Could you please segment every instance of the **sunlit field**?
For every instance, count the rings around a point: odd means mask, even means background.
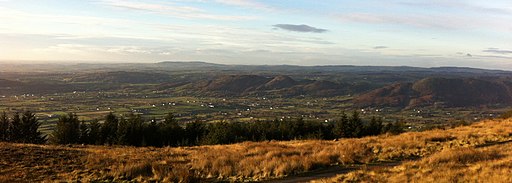
[[[399,135],[385,135],[355,139],[343,139],[336,141],[326,141],[312,140],[281,142],[277,141],[257,142],[247,142],[229,145],[224,145],[166,148],[74,145],[70,146],[33,145],[2,143],[1,172],[0,180],[5,182],[20,181],[118,181],[124,180],[192,182],[201,180],[206,181],[253,181],[289,177],[306,172],[335,166],[348,167],[355,165],[375,165],[396,162],[403,164],[393,167],[384,167],[380,170],[358,170],[329,179],[322,180],[331,182],[346,181],[382,181],[400,182],[404,181],[449,182],[456,180],[494,180],[498,182],[508,182],[509,178],[511,154],[507,151],[512,147],[508,144],[512,139],[512,120],[483,121],[469,126],[458,127],[451,129],[420,132],[410,132]]]

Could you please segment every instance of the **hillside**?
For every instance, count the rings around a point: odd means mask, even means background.
[[[292,87],[299,84],[299,83],[288,76],[284,76],[280,75],[275,77],[274,78],[263,85],[255,89],[258,90],[273,90],[287,88]]]
[[[242,94],[247,92],[252,91],[261,86],[272,80],[271,78],[267,78],[262,76],[250,75],[230,75],[226,76],[222,76],[212,80],[208,81],[202,86],[200,90],[204,92],[212,92],[210,91],[217,92],[235,94]]]
[[[415,182],[438,180],[442,182],[490,180],[497,182],[509,182],[512,169],[512,154],[508,151],[512,137],[512,119],[504,120],[484,121],[472,125],[445,130],[436,130],[421,132],[410,132],[395,136],[387,135],[357,139],[342,139],[338,141],[323,141],[315,140],[280,142],[276,141],[266,142],[247,142],[238,144],[173,148],[147,148],[100,146],[65,146],[0,143],[0,182],[37,181],[144,181],[172,181],[177,182],[218,181],[222,180],[233,181],[250,181],[288,177],[293,180],[295,175],[319,169],[332,169],[342,174],[332,179],[335,182],[355,177],[355,180],[379,181],[392,180],[416,180]],[[385,168],[381,171],[368,170],[359,170],[352,167],[361,164],[392,166],[387,161],[404,164]]]
[[[412,85],[411,83],[397,83],[387,86],[373,90],[358,97],[354,99],[354,104],[361,106],[401,106],[399,107],[407,106],[412,97],[417,96],[417,93],[411,89]]]
[[[468,78],[452,78],[430,77],[411,83],[397,83],[373,90],[359,96],[352,101],[358,106],[378,106],[401,107],[411,107],[435,105],[449,107],[477,107],[483,105],[507,105],[512,104],[512,96],[511,89],[512,85],[496,80],[491,80]]]
[[[358,83],[354,84],[345,84],[324,80],[295,80],[288,76],[282,75],[272,76],[250,75],[222,75],[209,80],[203,80],[192,82],[183,88],[194,91],[201,94],[218,94],[234,96],[241,96],[259,94],[271,94],[291,97],[301,95],[321,97],[344,95],[354,91],[355,93],[367,90],[368,86],[367,85]]]
[[[389,167],[385,166],[371,169],[354,171],[346,174],[341,174],[332,178],[319,180],[313,182],[325,183],[348,182],[512,182],[512,147],[512,143],[508,142],[507,143],[499,144],[487,147],[483,146],[476,148],[468,148],[464,147],[460,148],[448,149],[441,151],[423,159],[407,162],[397,166]]]

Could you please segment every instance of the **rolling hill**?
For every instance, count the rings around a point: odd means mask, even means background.
[[[430,77],[411,83],[397,83],[376,89],[356,97],[353,101],[357,106],[378,106],[401,107],[413,107],[420,106],[439,105],[449,107],[466,107],[486,105],[508,105],[512,104],[512,96],[511,89],[512,85],[498,80],[492,80],[469,78],[452,78]]]
[[[202,80],[190,83],[183,88],[187,90],[191,90],[204,95],[207,94],[217,95],[240,96],[267,94],[291,97],[301,95],[324,97],[330,96],[345,95],[351,92],[358,92],[367,90],[368,86],[357,84],[347,84],[324,80],[295,80],[288,76],[281,75],[273,76],[251,75],[222,75],[209,80]]]

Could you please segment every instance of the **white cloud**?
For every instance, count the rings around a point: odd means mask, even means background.
[[[443,8],[447,9],[458,10],[458,11],[463,10],[468,11],[474,13],[490,14],[499,15],[512,15],[512,5],[511,1],[505,0],[506,1],[500,0],[489,1],[471,0],[453,0],[449,1],[443,0],[434,0],[418,2],[419,1],[405,1],[400,3],[400,4],[408,6],[415,8]]]
[[[256,9],[269,11],[273,9],[272,8],[262,3],[252,0],[214,0],[218,3],[224,4],[226,5],[237,6],[241,7],[246,8]]]
[[[502,55],[512,54],[512,50],[509,50],[497,48],[488,48],[484,50],[481,52],[490,53]]]
[[[475,18],[471,16],[465,16],[441,13],[437,14],[419,14],[421,13],[407,15],[399,14],[387,14],[365,13],[346,13],[335,17],[343,22],[371,24],[385,24],[390,25],[411,27],[432,29],[453,30],[485,29],[494,31],[509,32],[512,28],[512,24],[508,24],[511,18],[501,17],[485,17]]]
[[[421,28],[430,28],[451,29],[455,29],[462,28],[473,25],[465,23],[457,17],[443,17],[432,15],[410,15],[406,16],[402,15],[388,15],[365,13],[350,13],[348,14],[341,15],[337,17],[342,21],[359,23],[378,24],[388,24],[405,26],[409,26]]]
[[[0,33],[9,34],[62,34],[80,36],[101,36],[108,35],[127,36],[125,35],[131,31],[118,32],[111,30],[118,29],[128,30],[138,28],[139,22],[126,19],[110,18],[90,16],[62,15],[36,13],[5,8],[0,7],[0,19],[2,19],[2,29],[0,29]]]
[[[132,10],[143,11],[185,19],[197,19],[220,20],[232,21],[251,20],[256,19],[256,17],[246,16],[242,16],[222,15],[210,13],[206,12],[205,10],[194,7],[186,6],[180,6],[172,4],[165,4],[147,3],[130,1],[122,0],[101,0],[99,4],[106,5],[112,7]]]

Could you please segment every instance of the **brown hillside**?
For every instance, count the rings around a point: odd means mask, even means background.
[[[509,91],[510,87],[503,82],[499,82],[479,79],[467,78],[462,79],[440,78],[427,78],[418,81],[412,84],[407,83],[395,84],[374,90],[359,96],[353,100],[356,105],[361,106],[380,106],[403,107],[408,107],[423,106],[437,104],[441,104],[450,107],[462,107],[486,105],[505,105],[512,104],[512,95]]]
[[[298,84],[299,83],[288,76],[277,76],[273,78],[273,79],[266,83],[262,86],[258,87],[257,90],[271,90],[287,88],[292,87]]]
[[[491,104],[512,104],[512,96],[510,96],[505,85],[496,82],[469,78],[465,79],[428,78],[427,78],[414,83],[412,87],[413,90],[419,92],[421,96],[427,96],[432,95],[436,101],[444,102],[448,105],[457,107],[464,106],[473,106]]]
[[[326,96],[339,95],[345,92],[346,88],[343,87],[343,85],[329,81],[316,81],[314,82],[303,86],[303,90],[305,93],[317,96]]]
[[[222,76],[214,79],[210,81],[206,84],[202,90],[206,92],[221,92],[233,94],[240,94],[254,90],[260,86],[265,84],[271,80],[271,78],[267,78],[262,76],[252,75],[230,75],[226,76]]]
[[[504,165],[510,165],[510,153],[497,151],[498,157],[483,151],[482,159],[466,160],[475,151],[469,150],[469,156],[455,154],[462,148],[476,148],[498,146],[512,141],[512,120],[486,121],[467,126],[446,130],[436,130],[421,132],[410,132],[395,136],[386,135],[356,139],[342,139],[338,141],[325,141],[315,140],[280,142],[276,141],[266,142],[246,142],[237,144],[173,148],[151,148],[92,146],[64,146],[0,143],[0,182],[78,182],[124,182],[128,181],[141,182],[155,181],[160,182],[196,182],[200,180],[209,181],[251,181],[289,176],[330,166],[350,167],[357,164],[388,162],[415,159],[423,163],[418,166],[411,166],[424,176],[429,176],[429,168],[421,172],[422,167],[432,167],[431,172],[440,164],[449,164],[453,167],[464,167],[480,161],[492,161],[506,157],[504,162],[495,164],[497,169],[490,169],[486,171],[510,172],[512,167]],[[475,180],[463,178],[468,174],[453,174],[450,180]],[[507,180],[506,176],[494,180]],[[446,157],[436,154],[445,153]],[[477,151],[475,157],[481,156]]]
[[[309,95],[316,96],[332,96],[345,94],[352,86],[339,84],[334,82],[321,80],[317,81],[302,81],[300,82],[293,79],[288,76],[283,76],[267,77],[255,75],[229,75],[225,76],[221,76],[208,81],[200,81],[187,86],[189,89],[205,93],[239,95],[244,95],[266,93],[270,93],[285,96]]]
[[[338,95],[342,95],[346,94],[348,89],[352,87],[347,85],[347,86],[329,81],[321,80],[317,80],[319,81],[313,81],[305,82],[301,84],[279,91],[284,95],[290,96],[305,95],[321,97],[333,96]]]
[[[417,93],[411,89],[412,83],[397,83],[374,90],[369,92],[354,99],[354,103],[361,106],[399,106],[404,107],[408,105],[411,98],[417,96]]]

